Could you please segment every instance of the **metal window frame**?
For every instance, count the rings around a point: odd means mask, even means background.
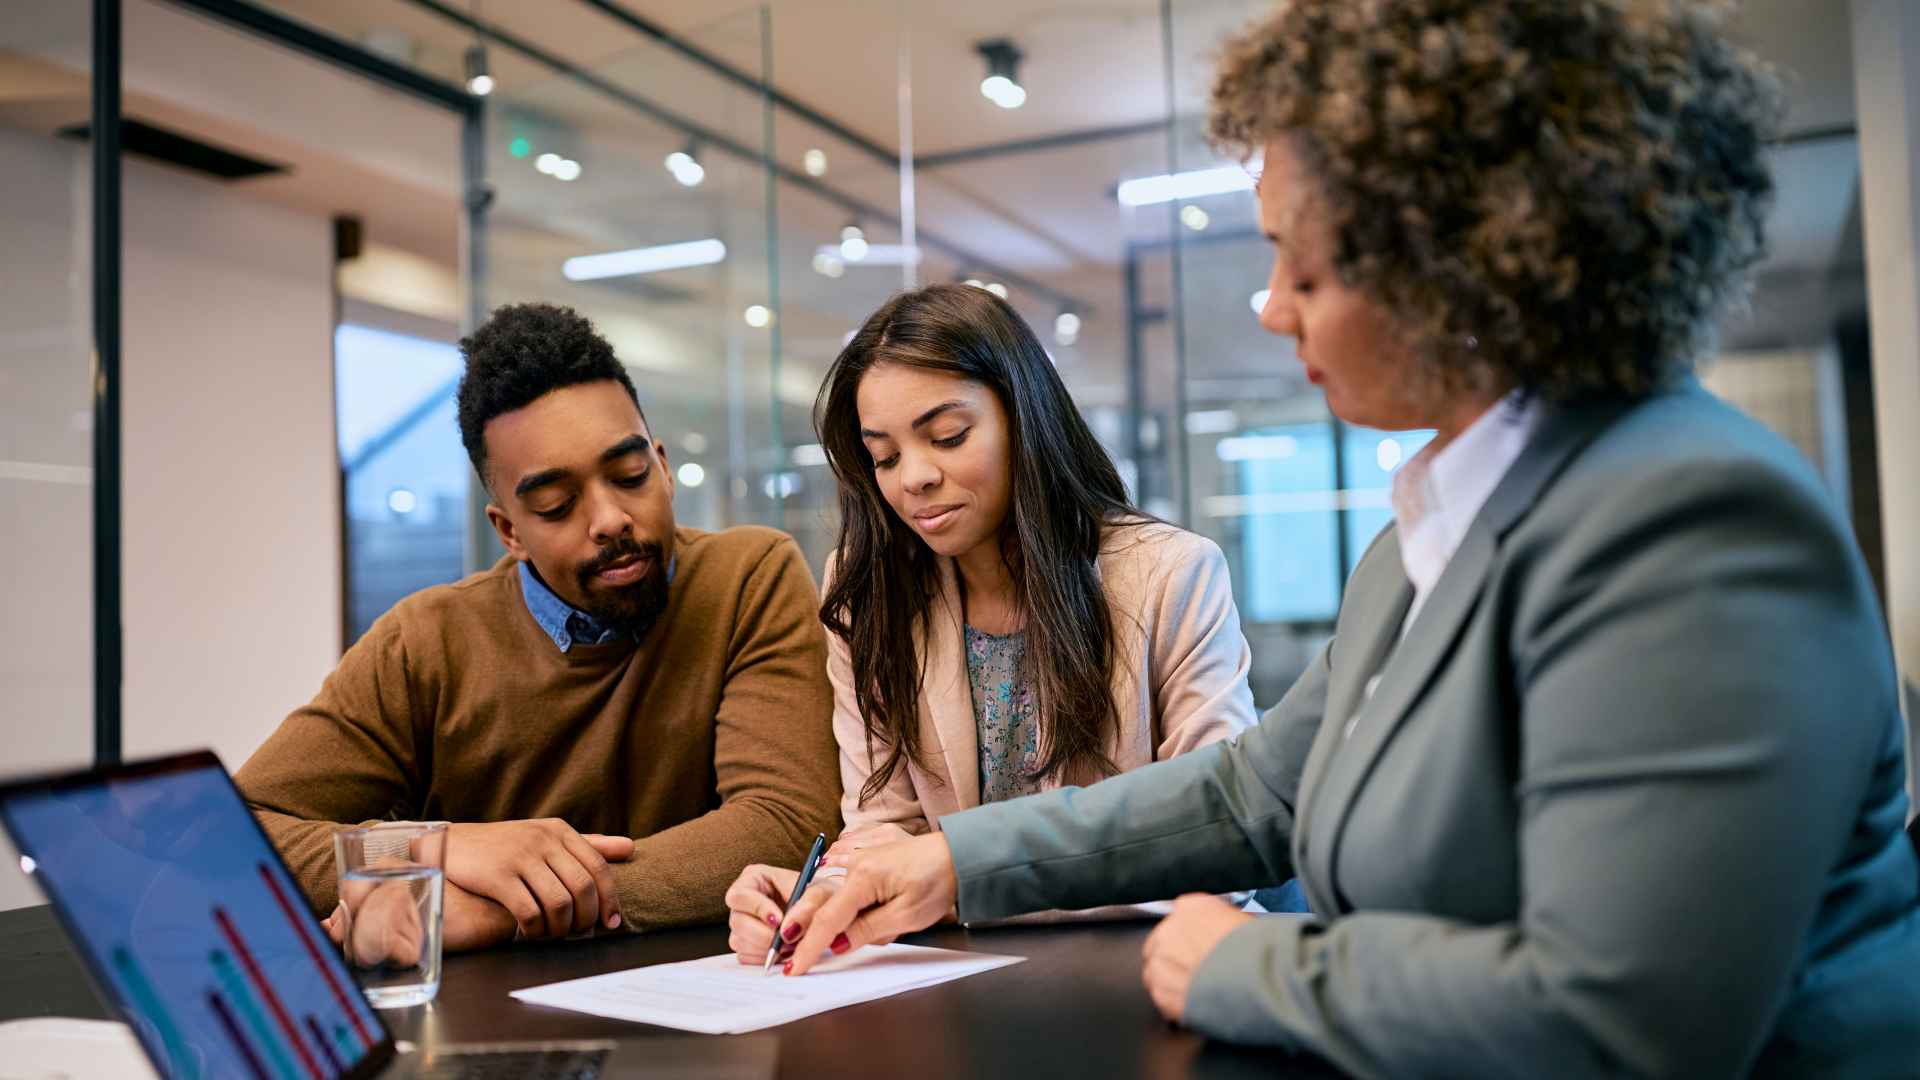
[[[120,402],[122,283],[121,71],[123,14],[121,0],[93,0],[91,44],[92,290],[93,370],[93,454],[94,758],[97,765],[118,765],[122,755],[123,629],[122,625],[121,428]]]
[[[123,255],[121,139],[124,11],[122,0],[92,0],[91,25],[92,304],[93,520],[93,746],[96,765],[116,765],[123,757],[123,687],[124,679],[121,371],[122,367]],[[452,111],[463,119],[464,262],[470,319],[484,312],[485,212],[491,198],[484,179],[484,102],[462,90],[243,0],[169,0],[174,4]]]

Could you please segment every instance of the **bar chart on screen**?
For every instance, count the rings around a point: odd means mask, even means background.
[[[384,1028],[296,883],[252,822],[218,766],[206,770],[137,778],[110,787],[58,791],[8,804],[8,825],[34,848],[38,878],[65,911],[75,940],[120,1001],[129,1024],[163,1075],[180,1078],[240,1077],[249,1080],[330,1080],[348,1073],[386,1039]]]

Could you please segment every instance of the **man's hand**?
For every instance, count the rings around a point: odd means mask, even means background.
[[[834,866],[845,866],[849,871],[842,886],[810,912],[796,910],[786,918],[803,929],[785,970],[792,976],[806,973],[829,951],[836,955],[864,945],[887,942],[901,934],[923,929],[939,921],[955,907],[958,885],[950,851],[944,834],[933,833],[896,843],[863,849],[832,860]],[[796,909],[810,907],[811,888]]]
[[[518,927],[513,915],[496,902],[476,895],[450,883],[443,883],[443,948],[447,953],[491,947],[511,942]],[[350,919],[343,901],[321,924],[335,944],[343,944]],[[366,932],[357,924],[355,957],[378,951],[378,943],[361,939],[358,932]]]
[[[443,908],[443,947],[446,952],[467,951],[506,944],[513,941],[517,928],[515,917],[504,906],[446,881],[444,885]]]
[[[857,850],[910,839],[915,835],[897,824],[881,823],[848,830],[840,835],[826,853],[830,857],[848,855]]]
[[[1182,1022],[1193,973],[1227,935],[1255,917],[1210,894],[1186,894],[1177,899],[1170,914],[1161,921],[1143,945],[1143,981],[1156,1007],[1169,1021]]]
[[[345,944],[344,952],[351,965],[364,968],[417,966],[422,962],[426,931],[410,882],[344,881],[341,900],[334,913],[323,923],[336,944]]]
[[[496,902],[512,914],[524,938],[563,938],[592,931],[597,925],[614,930],[621,922],[615,885],[608,862],[629,859],[634,846],[631,838],[580,834],[562,820],[550,818],[489,823],[457,823],[450,826],[445,871],[447,883]]]

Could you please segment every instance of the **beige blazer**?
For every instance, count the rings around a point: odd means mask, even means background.
[[[1253,725],[1256,716],[1247,680],[1252,656],[1240,628],[1225,557],[1212,541],[1172,525],[1152,524],[1108,528],[1096,566],[1118,629],[1112,689],[1120,722],[1106,752],[1122,771],[1168,759],[1239,733]],[[940,585],[924,636],[916,632],[914,646],[924,659],[919,705],[922,744],[929,768],[906,763],[875,796],[860,806],[859,796],[874,768],[885,760],[887,747],[876,742],[870,755],[865,728],[855,698],[847,643],[829,631],[829,672],[835,696],[834,730],[838,742],[846,829],[891,823],[917,834],[938,828],[939,817],[980,805],[977,732],[964,649],[964,626],[957,573],[952,559],[938,559]],[[835,563],[830,558],[822,587],[830,586]]]

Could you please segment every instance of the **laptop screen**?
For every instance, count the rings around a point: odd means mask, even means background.
[[[389,1053],[388,1034],[222,768],[212,755],[197,755],[167,763],[8,789],[0,805],[8,830],[104,989],[112,995],[162,1073],[174,1077],[331,1078],[364,1072]]]

